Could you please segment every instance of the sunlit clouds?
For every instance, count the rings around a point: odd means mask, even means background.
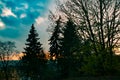
[[[6,7],[2,9],[2,14],[1,15],[2,17],[6,17],[10,16],[17,17],[11,10],[10,8],[6,8]]]
[[[4,29],[5,28],[5,24],[1,21],[0,22],[0,29]]]
[[[42,17],[39,16],[39,17],[35,19],[35,20],[37,24],[38,25],[39,25],[44,22],[45,22],[46,18]]]
[[[48,22],[47,19],[48,13],[49,15],[49,10],[50,8],[49,7],[53,4],[50,4],[54,1],[52,0],[28,0],[30,1],[26,0],[0,0],[0,40],[10,40],[15,41],[16,45],[16,47],[19,47],[19,50],[22,51],[23,51],[24,43],[25,43],[25,39],[27,36],[28,30],[29,32],[30,25],[34,23],[36,26],[34,27],[37,27],[37,32],[39,33],[40,41],[42,41],[43,45],[45,45],[44,49],[48,44],[47,43],[47,36],[48,38],[46,30]]]

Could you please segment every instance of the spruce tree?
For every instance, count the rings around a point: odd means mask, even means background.
[[[30,58],[34,58],[39,59],[40,55],[43,55],[42,50],[43,50],[41,46],[42,44],[37,40],[39,40],[38,35],[38,34],[35,29],[34,25],[32,24],[29,35],[28,34],[28,39],[26,39],[27,43],[25,44],[26,46],[26,48],[24,48],[25,52],[24,53],[26,57],[26,60],[28,57],[28,61],[30,56]],[[31,61],[31,60],[30,59],[30,61]]]
[[[26,50],[22,53],[24,53],[24,56],[22,58],[22,65],[24,69],[26,72],[27,76],[32,76],[41,75],[41,73],[40,73],[44,64],[45,63],[43,50],[41,46],[42,44],[37,40],[39,40],[38,35],[38,34],[35,29],[34,25],[32,24],[28,37],[26,40],[28,42],[24,45],[26,45],[26,48],[23,49]]]
[[[66,24],[64,28],[64,32],[63,35],[64,37],[62,42],[64,42],[62,44],[63,48],[62,46],[63,50],[62,48],[63,52],[63,55],[68,57],[69,56],[73,55],[73,51],[74,53],[76,49],[77,51],[78,45],[79,47],[80,40],[77,33],[77,28],[76,30],[77,27],[71,19],[69,19]]]
[[[64,38],[62,40],[62,53],[64,58],[60,61],[62,62],[59,62],[60,66],[61,66],[62,76],[63,77],[65,77],[70,76],[68,75],[73,72],[70,72],[73,70],[75,66],[74,63],[76,60],[74,58],[74,53],[77,54],[75,52],[77,51],[80,45],[79,46],[80,41],[78,36],[76,28],[77,28],[77,27],[71,19],[68,19],[68,20],[65,26],[64,27],[64,33],[63,34]]]
[[[50,48],[49,53],[50,51],[51,56],[56,56],[56,59],[60,54],[61,56],[61,39],[62,39],[60,35],[61,33],[62,35],[61,24],[61,20],[60,22],[61,18],[60,18],[56,21],[56,25],[52,33],[52,35],[50,39],[49,38],[50,43],[48,44],[50,44]]]

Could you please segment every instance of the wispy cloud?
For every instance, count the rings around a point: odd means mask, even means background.
[[[47,18],[49,11],[50,7],[52,8],[54,8],[48,5],[51,5],[51,1],[55,1],[53,0],[0,0],[0,27],[1,29],[4,28],[3,30],[0,30],[0,41],[1,39],[4,40],[11,40],[15,41],[17,46],[19,46],[20,51],[23,47],[25,42],[25,38],[26,39],[30,28],[32,23],[35,23],[35,27],[37,27],[37,32],[39,33],[40,39],[46,48],[47,44],[47,41],[48,35],[46,31],[46,29],[48,25]]]
[[[25,18],[27,15],[24,13],[20,15],[20,18]]]
[[[12,9],[6,7],[2,9],[2,14],[1,15],[2,17],[6,17],[10,16],[17,17],[11,10]]]

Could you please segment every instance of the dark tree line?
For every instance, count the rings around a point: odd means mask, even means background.
[[[63,21],[62,23],[61,18],[60,18],[56,21],[56,25],[55,27],[52,35],[49,41],[50,41],[50,46],[51,44],[50,48],[50,52],[56,56],[57,64],[58,62],[57,67],[59,71],[60,74],[61,72],[61,77],[63,76],[65,77],[66,75],[66,78],[69,73],[69,71],[72,71],[69,69],[72,69],[71,65],[72,67],[74,63],[73,60],[74,54],[78,49],[79,41],[80,41],[78,36],[77,33],[76,28],[78,27],[72,22],[73,21],[69,19],[65,25],[66,26],[62,26]],[[54,36],[54,40],[53,38]]]
[[[120,56],[115,55],[114,49],[116,46],[117,48],[120,41],[120,2],[117,0],[69,0],[64,4],[59,4],[60,12],[65,13],[61,16],[57,15],[60,17],[55,21],[51,21],[56,24],[53,25],[49,25],[52,27],[52,34],[50,37],[49,41],[50,49],[49,47],[50,56],[50,60],[45,59],[45,54],[41,44],[39,40],[39,36],[33,24],[32,25],[25,43],[26,47],[24,49],[24,56],[21,58],[19,68],[17,69],[20,69],[20,74],[26,78],[26,80],[30,78],[33,80],[50,80],[48,79],[55,80],[60,80],[64,78],[72,77],[87,76],[111,76],[111,75],[115,76],[115,75],[119,76],[120,74]],[[10,42],[4,43],[4,46],[2,42],[0,43],[0,60],[2,60],[5,65],[3,65],[5,76],[6,74],[6,80],[8,80],[7,71],[7,63],[4,59],[5,55],[1,55],[4,51],[8,56],[14,46],[14,44]],[[63,17],[61,17],[65,14],[66,21],[63,21]],[[54,16],[54,13],[50,15]]]
[[[61,12],[63,12],[63,15],[67,16],[67,18],[71,18],[71,19],[75,25],[76,23],[77,29],[75,32],[78,33],[78,38],[79,36],[80,41],[77,42],[79,47],[78,48],[77,52],[76,52],[78,60],[80,61],[78,65],[79,65],[80,72],[82,72],[86,75],[110,75],[119,73],[119,69],[114,66],[120,66],[119,61],[113,50],[115,47],[119,45],[120,35],[120,19],[119,21],[120,16],[119,12],[120,6],[120,2],[117,0],[95,0],[97,1],[91,0],[70,0],[63,4],[58,3]],[[73,58],[69,52],[67,52],[73,50],[69,48],[72,43],[72,40],[69,44],[69,47],[67,46],[66,46],[69,41],[68,39],[63,46],[64,49],[64,47],[66,48],[65,50],[66,52],[63,54],[66,54],[72,57]],[[66,23],[69,28],[72,24],[70,25],[69,25]],[[67,38],[69,37],[69,33],[68,32]],[[63,39],[65,38],[64,32],[63,34],[64,38]],[[71,29],[71,34],[73,33]],[[71,61],[75,61],[73,60],[71,60]],[[65,68],[68,69],[68,68],[69,67]],[[71,38],[73,37],[72,35]],[[70,52],[73,53],[75,52]],[[70,62],[70,58],[69,60]]]
[[[45,63],[43,57],[38,58],[39,53],[42,51],[41,44],[36,42],[38,39],[35,33],[33,37],[32,31],[34,32],[35,31],[31,29],[30,33],[32,34],[28,36],[27,42],[30,42],[26,44],[27,46],[25,49],[25,55],[22,60],[24,61],[24,57],[26,59],[28,58],[26,61],[33,63],[32,61],[40,62],[36,65],[37,67],[37,72],[39,67],[40,70],[40,65],[46,65],[46,72],[45,71],[41,71],[40,76],[42,73],[46,73],[46,74],[50,72],[52,74],[49,74],[50,76],[43,74],[47,77],[54,79],[69,77],[81,76],[86,75],[90,75],[95,76],[95,75],[99,76],[106,75],[120,75],[120,71],[119,69],[120,65],[119,62],[120,61],[119,56],[116,56],[113,50],[118,44],[120,38],[119,35],[120,31],[119,29],[120,25],[119,20],[119,10],[120,6],[119,1],[109,0],[104,1],[102,0],[95,0],[97,1],[89,0],[72,0],[68,1],[64,4],[59,5],[61,11],[65,14],[67,21],[64,22],[61,15],[56,21],[52,21],[55,25],[51,25],[52,29],[52,35],[50,36],[49,43],[50,47],[49,50],[51,58],[51,59],[46,62]],[[31,57],[29,58],[28,55],[29,53]],[[35,65],[32,72],[36,71],[35,70],[34,71]],[[42,58],[43,61],[38,60]],[[30,64],[29,66],[27,62],[27,66],[30,67]],[[51,63],[51,66],[47,65]],[[32,46],[36,47],[37,48],[33,48]],[[35,59],[34,58],[36,59],[31,61],[31,59]],[[34,41],[29,41],[32,39]],[[55,17],[53,13],[52,16],[54,16]],[[35,45],[36,43],[37,47]],[[43,62],[43,64],[40,63]],[[117,67],[115,66],[119,66],[119,67]],[[55,59],[52,58],[54,57]],[[54,69],[52,70],[49,69]]]
[[[117,0],[105,0],[107,1],[101,0],[95,0],[97,1],[91,0],[70,0],[63,4],[58,3],[61,12],[63,13],[62,15],[63,17],[65,13],[65,17],[69,20],[67,22],[63,23],[61,18],[61,24],[64,24],[64,26],[59,26],[59,28],[63,28],[61,30],[62,33],[57,33],[61,38],[57,45],[62,47],[60,51],[61,51],[61,55],[58,57],[56,57],[57,59],[58,68],[61,72],[62,77],[65,77],[73,75],[74,71],[80,74],[81,75],[119,75],[120,71],[116,66],[120,66],[119,61],[119,56],[116,56],[114,50],[114,48],[119,47],[120,37],[120,19],[119,21],[120,16],[119,12],[120,6],[120,2]],[[50,14],[54,17],[51,18],[53,18],[56,16],[54,14]],[[54,54],[56,54],[57,55],[59,53],[54,52]],[[56,25],[54,28],[58,28]],[[58,40],[56,37],[56,41]],[[52,37],[54,36],[53,34]],[[52,39],[51,42],[53,41]]]

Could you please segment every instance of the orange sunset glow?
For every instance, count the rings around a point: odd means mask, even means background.
[[[89,80],[120,80],[120,0],[0,0],[0,80]]]

